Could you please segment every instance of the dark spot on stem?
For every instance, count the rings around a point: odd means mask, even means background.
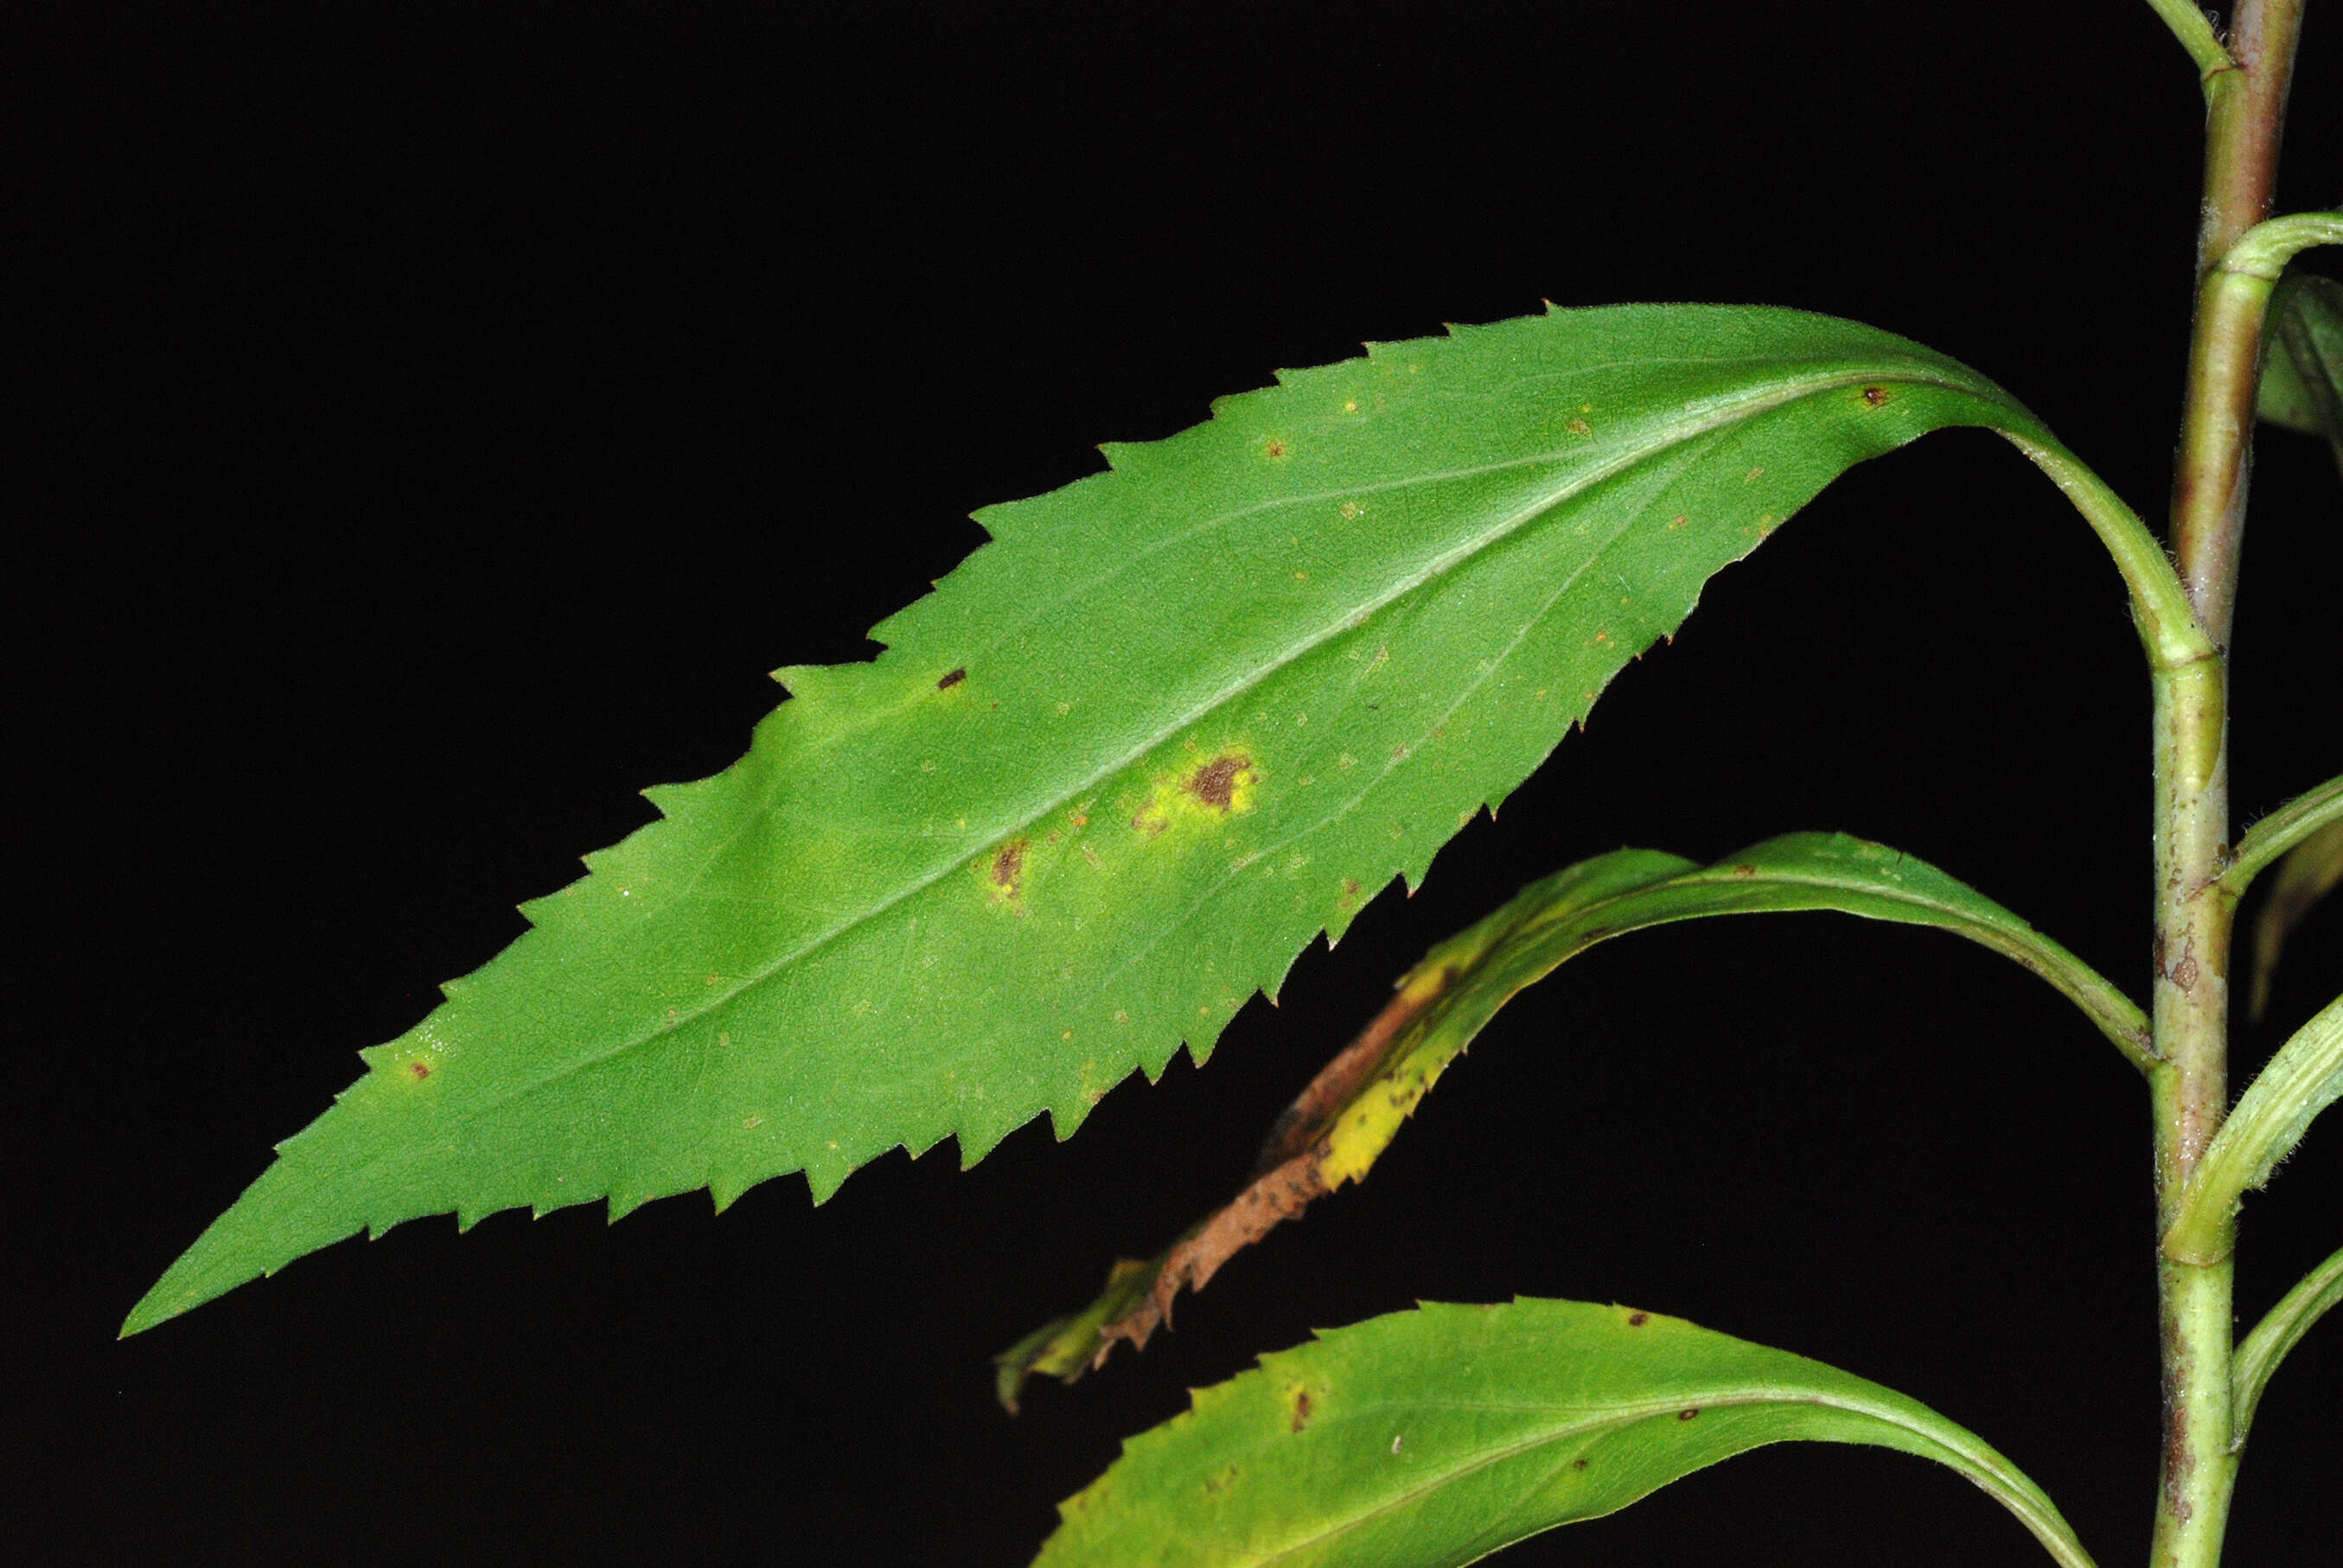
[[[948,689],[964,680],[968,675],[965,668],[956,668],[940,678],[937,683],[937,689],[941,690]]]

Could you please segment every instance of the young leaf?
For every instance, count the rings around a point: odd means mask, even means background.
[[[999,1396],[1013,1412],[1027,1377],[1040,1371],[1071,1381],[1101,1362],[1121,1340],[1141,1350],[1182,1289],[1201,1290],[1229,1258],[1338,1186],[1362,1179],[1439,1077],[1513,996],[1600,941],[1652,926],[1714,915],[1823,910],[1947,930],[2004,953],[2051,982],[2077,1004],[2137,1066],[2149,1066],[2147,1023],[2137,1006],[2071,953],[2006,910],[1924,861],[1847,835],[1798,833],[1770,839],[1706,869],[1676,856],[1627,849],[1575,864],[1534,884],[1492,915],[1435,948],[1397,984],[1397,996],[1278,1119],[1244,1191],[1150,1261],[1118,1261],[1101,1296],[1082,1312],[1043,1326],[997,1358]]]
[[[614,1218],[655,1197],[709,1186],[719,1208],[760,1180],[802,1170],[818,1201],[870,1158],[956,1136],[968,1162],[1045,1110],[1063,1137],[1133,1068],[1156,1076],[1184,1040],[1199,1060],[1254,990],[1273,990],[1308,939],[1336,932],[1393,877],[1420,880],[1437,846],[1535,769],[1625,662],[1678,626],[1711,574],[1745,555],[1846,467],[1948,425],[1995,427],[2054,472],[2116,552],[2153,646],[2194,637],[2167,565],[2147,533],[2018,404],[1969,369],[1896,337],[1831,318],[1755,307],[1635,307],[1565,311],[1395,345],[1216,404],[1212,421],[1157,443],[1104,448],[1112,471],[980,515],[994,537],[927,598],[874,629],[889,649],[870,665],[780,671],[793,699],[760,725],[749,756],[714,779],[649,792],[666,818],[587,860],[593,874],[524,909],[534,928],[402,1038],[362,1053],[368,1067],[135,1307],[125,1332],[142,1330],[344,1236],[452,1209],[464,1225],[514,1205],[543,1211],[606,1196]]]
[[[2258,414],[2263,421],[2327,437],[2343,470],[2343,282],[2312,274],[2291,273],[2280,282],[2268,305],[2269,345],[2258,390]]]
[[[2283,1298],[2237,1347],[2232,1367],[2233,1396],[2233,1442],[2243,1442],[2260,1399],[2277,1366],[2320,1317],[2343,1301],[2343,1249],[2318,1264]]]
[[[2249,1016],[2258,1023],[2266,1013],[2274,976],[2288,939],[2316,905],[2343,879],[2343,820],[2332,822],[2301,840],[2278,861],[2277,872],[2255,923]]]
[[[1467,1563],[1543,1530],[1613,1513],[1684,1475],[1759,1446],[1793,1440],[1876,1444],[1951,1466],[2011,1511],[2060,1563],[2083,1568],[2091,1561],[2051,1502],[2009,1462],[1974,1435],[1908,1397],[1817,1362],[1624,1306],[1525,1299],[1493,1306],[1432,1304],[1321,1334],[1314,1342],[1262,1358],[1259,1368],[1194,1393],[1191,1411],[1125,1443],[1123,1456],[1092,1485],[1061,1505],[1061,1520],[1035,1568],[1119,1568],[1141,1562],[1161,1567],[1423,1568]]]
[[[2229,1221],[2245,1190],[2266,1186],[2277,1165],[2298,1145],[2318,1113],[2343,1094],[2343,997],[2338,998],[2301,1028],[2279,1050],[2237,1102],[2197,1165],[2162,1245],[2166,1254],[2182,1261],[2202,1264],[2218,1261],[2230,1250]]]
[[[2273,976],[2289,934],[2343,876],[2343,778],[2336,778],[2301,795],[2256,822],[2241,838],[2217,885],[2234,901],[2241,898],[2263,870],[2277,863],[2279,872],[2255,921],[2249,1015],[2258,1023],[2265,1014]]]

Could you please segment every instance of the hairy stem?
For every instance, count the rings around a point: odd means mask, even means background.
[[[2181,664],[2158,660],[2155,674],[2156,957],[2152,1017],[2156,1052],[2166,1060],[2153,1077],[2159,1236],[2171,1222],[2185,1185],[2227,1112],[2227,1020],[2231,902],[2216,885],[2227,855],[2227,662],[2247,492],[2267,279],[2220,266],[2237,239],[2268,215],[2302,0],[2242,0],[2229,41],[2230,65],[2208,75],[2207,158],[2197,266],[2199,288],[2173,500],[2173,538],[2179,575],[2198,625],[2218,651]],[[2232,1451],[2232,1266],[2226,1249],[2216,1262],[2157,1261],[2166,1436],[2151,1555],[2155,1568],[2211,1568],[2217,1563],[2238,1458]]]

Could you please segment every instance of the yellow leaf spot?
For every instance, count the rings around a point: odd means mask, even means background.
[[[753,1114],[745,1118],[741,1124],[744,1130],[752,1130],[760,1125],[764,1120],[761,1115]]]
[[[1761,467],[1753,467],[1745,477],[1745,483],[1751,483],[1762,477],[1765,470]]]
[[[1678,514],[1667,525],[1671,530],[1681,529],[1688,524],[1688,517],[1684,514]]]

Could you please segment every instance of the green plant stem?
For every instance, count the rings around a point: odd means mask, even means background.
[[[2217,266],[2239,238],[2268,217],[2302,0],[2242,0],[2229,44],[2230,66],[2207,77],[2207,159],[2197,267],[2199,286],[2171,515],[2178,571],[2198,626],[2218,651],[2228,643],[2247,486],[2256,382],[2268,280]],[[2152,1077],[2159,1237],[2174,1220],[2187,1182],[2226,1114],[2227,980],[2232,900],[2216,885],[2227,858],[2227,668],[2219,651],[2154,671],[2156,931],[2152,1022],[2157,1053],[2166,1060]],[[2217,1563],[2238,1458],[2232,1451],[2232,1263],[2224,1246],[2219,1261],[2201,1264],[2157,1259],[2166,1435],[2150,1561],[2157,1568],[2212,1568]]]
[[[2218,266],[2243,236],[2268,216],[2303,0],[2242,0],[2228,45],[2232,65],[2207,78],[2207,157],[2197,252],[2198,298],[2173,504],[2175,550],[2200,621],[2214,641],[2226,647],[2228,638],[2247,487],[2262,316],[2268,302],[2268,282],[2247,275],[2221,275]]]

